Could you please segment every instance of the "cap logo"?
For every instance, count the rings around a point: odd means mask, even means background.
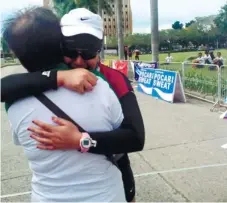
[[[88,18],[80,18],[81,21],[84,21],[90,19]]]

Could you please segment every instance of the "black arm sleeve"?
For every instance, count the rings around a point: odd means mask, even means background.
[[[44,92],[45,91],[52,89],[57,89],[57,71],[53,70],[52,72],[51,70],[49,77],[45,75],[44,75],[40,72],[29,73],[15,74],[8,76],[5,77],[1,79],[1,102],[7,102],[9,103],[17,100],[18,99],[26,97],[32,95]]]
[[[133,92],[128,92],[126,95],[120,98],[120,103],[121,103],[124,116],[124,120],[119,128],[115,130],[107,132],[101,132],[89,133],[93,140],[97,140],[98,144],[97,147],[89,149],[91,153],[102,154],[112,154],[133,152],[142,150],[144,146],[145,134],[143,121],[136,97]],[[40,93],[50,89],[57,89],[57,71],[51,71],[50,77],[43,75],[39,72],[31,73],[18,74],[12,75],[2,78],[1,83],[2,86],[1,91],[2,96],[1,99],[2,102],[11,102],[21,98]]]
[[[92,138],[97,141],[97,147],[93,148],[90,148],[89,152],[100,154],[110,154],[127,153],[131,152],[140,151],[143,149],[145,140],[145,133],[143,121],[141,114],[136,97],[133,92],[129,92],[119,100],[121,104],[124,116],[124,119],[121,125],[118,129],[108,132],[89,133]]]

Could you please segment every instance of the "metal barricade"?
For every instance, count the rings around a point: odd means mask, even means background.
[[[209,102],[214,103],[218,101],[220,96],[219,95],[219,68],[217,65],[211,64],[204,64],[188,63],[186,62],[182,64],[182,74],[183,80],[182,78],[184,89],[185,89],[185,93],[189,95]]]
[[[181,79],[183,79],[182,64],[181,62],[173,62],[169,63],[163,62],[159,62],[158,67],[158,69],[162,69],[166,70],[175,71],[179,72],[181,76]]]
[[[212,111],[217,107],[227,107],[227,65],[223,65],[222,67],[218,67],[217,65],[213,64],[205,64],[191,63],[187,61],[182,63],[178,62],[165,63],[167,62],[158,62],[158,68],[161,69],[173,71],[176,71],[180,73],[183,86],[184,86],[185,94],[214,104],[211,110]],[[133,64],[134,60],[120,60],[123,61],[127,61],[128,69],[128,77],[131,82],[136,83],[135,79],[134,66]],[[101,61],[103,63],[113,69],[113,62],[119,59],[106,59]],[[151,61],[135,61],[138,62],[147,63],[151,63]]]
[[[220,89],[220,98],[221,104],[223,104],[226,108],[227,106],[227,65],[222,65],[224,66],[221,66],[219,70],[220,70],[220,79],[219,83]]]

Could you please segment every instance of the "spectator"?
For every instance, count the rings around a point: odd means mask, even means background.
[[[134,49],[135,56],[135,60],[139,60],[140,51],[137,49],[135,51]]]
[[[198,58],[193,61],[193,63],[194,63],[192,67],[195,68],[203,68],[204,67],[204,63],[205,63],[204,57],[203,57],[201,52],[198,53]]]
[[[124,46],[124,52],[125,60],[127,60],[128,52],[128,46]]]
[[[224,60],[221,54],[221,52],[217,52],[217,56],[214,60],[214,64],[218,65],[219,67],[223,66],[224,62]]]
[[[215,58],[213,51],[211,51],[210,54],[210,56],[212,60],[212,62]]]
[[[204,58],[203,56],[205,63],[206,64],[212,64],[213,62],[208,50],[206,50],[205,53]]]
[[[129,49],[128,53],[129,59],[130,60],[132,60],[132,51]]]
[[[172,62],[173,58],[171,55],[171,53],[168,53],[168,55],[165,60],[166,62],[166,64],[168,64]]]
[[[214,61],[215,57],[213,51],[211,51],[210,54],[210,56],[212,60],[212,64],[214,64]],[[210,67],[209,65],[209,70],[216,70],[217,69],[216,65],[214,66],[215,65],[211,65]]]

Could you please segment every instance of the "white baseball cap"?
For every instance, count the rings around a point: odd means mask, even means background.
[[[67,15],[66,13],[61,19],[61,26],[62,34],[67,37],[80,34],[90,34],[100,39],[100,40],[103,39],[103,22],[102,18],[98,15],[84,8],[79,8],[71,10]]]

